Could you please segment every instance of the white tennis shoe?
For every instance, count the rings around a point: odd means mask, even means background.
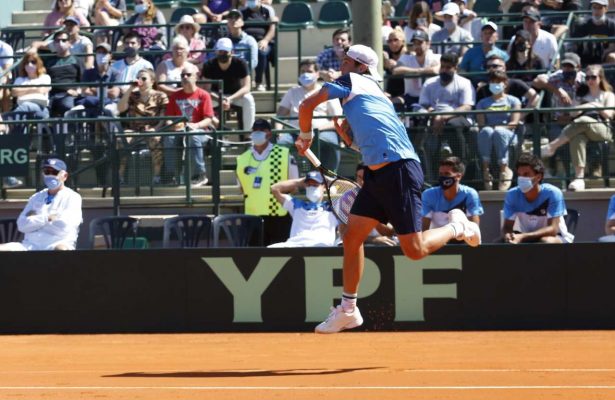
[[[456,238],[458,240],[464,240],[468,245],[472,247],[476,247],[481,244],[481,234],[479,226],[475,222],[469,221],[465,214],[462,210],[458,209],[454,209],[448,212],[449,218],[450,223],[460,223],[463,227],[463,232],[459,234]]]
[[[337,307],[331,307],[331,312],[325,321],[315,327],[315,332],[324,334],[331,333],[336,333],[346,329],[351,329],[359,326],[363,324],[363,319],[357,306],[353,311],[349,313],[345,312],[339,304]]]

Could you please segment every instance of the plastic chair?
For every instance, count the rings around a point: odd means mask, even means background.
[[[579,220],[580,213],[575,209],[568,208],[567,210],[567,214],[564,218],[567,228],[570,233],[574,235],[575,234],[578,223],[578,218]]]
[[[127,237],[132,237],[133,243],[136,243],[136,236],[138,225],[138,220],[134,218],[125,216],[113,216],[109,217],[94,218],[90,223],[89,238],[90,248],[94,248],[96,234],[102,234],[107,249],[119,249],[124,248]]]
[[[213,247],[219,247],[221,232],[222,230],[230,243],[230,247],[249,247],[251,243],[255,243],[258,247],[263,245],[263,218],[256,216],[241,214],[229,214],[225,215],[220,215],[214,218],[213,223]]]
[[[210,241],[212,221],[210,217],[203,215],[180,215],[180,216],[169,218],[164,221],[163,236],[163,247],[168,248],[175,247],[171,245],[171,235],[174,231],[181,248],[188,248],[209,247]],[[203,238],[205,242],[205,247],[199,244]]]
[[[17,229],[17,219],[13,218],[2,218],[0,221],[0,243],[19,242],[22,236],[21,232]]]
[[[198,13],[198,12],[195,8],[191,7],[179,7],[174,10],[170,18],[170,23],[173,24],[177,24],[184,15],[189,15],[191,16]]]
[[[349,27],[352,21],[351,11],[348,5],[345,1],[339,1],[329,1],[324,3],[319,13],[319,16],[317,24],[318,27]]]
[[[299,28],[304,29],[314,25],[313,13],[310,5],[303,2],[295,2],[287,4],[283,11],[280,23],[280,29],[285,30],[285,29],[290,30]]]

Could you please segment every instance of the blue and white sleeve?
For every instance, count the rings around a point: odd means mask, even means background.
[[[324,84],[324,88],[328,91],[328,99],[342,99],[347,97],[350,95],[352,88],[351,79],[349,74],[345,74],[333,82],[327,83]]]
[[[547,213],[551,218],[563,216],[566,214],[566,207],[562,192],[558,190],[551,191],[551,197],[552,201],[549,202],[549,206],[547,212]]]
[[[485,213],[477,191],[472,189],[468,194],[468,204],[467,211],[471,217],[472,216],[481,215]]]

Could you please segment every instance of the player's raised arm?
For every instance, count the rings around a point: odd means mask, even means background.
[[[328,100],[329,97],[327,88],[323,87],[320,91],[309,97],[304,100],[299,107],[299,121],[300,133],[298,138],[295,143],[297,149],[300,155],[304,155],[305,151],[310,148],[313,139],[312,124],[313,110],[320,104]]]

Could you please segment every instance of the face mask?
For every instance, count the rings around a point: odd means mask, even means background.
[[[320,187],[318,186],[307,186],[306,189],[306,196],[311,202],[316,203],[320,201],[322,197],[322,191]]]
[[[43,178],[44,182],[48,189],[52,190],[56,189],[60,187],[62,183],[58,177],[54,175],[44,175]]]
[[[135,12],[139,14],[143,14],[144,13],[148,10],[149,6],[146,4],[139,4],[134,7]]]
[[[563,71],[562,75],[564,80],[567,81],[573,80],[575,79],[577,74],[576,71]]]
[[[592,15],[592,21],[596,24],[601,24],[605,22],[606,20],[606,14],[605,14],[601,17],[597,17]]]
[[[455,182],[455,178],[450,176],[439,176],[439,179],[438,179],[440,187],[444,190],[448,189],[453,186],[454,186]]]
[[[104,65],[108,63],[112,57],[108,54],[97,53],[95,57],[96,57],[96,61],[97,65]]]
[[[246,4],[248,8],[254,9],[255,8],[258,6],[258,1],[254,0],[248,0]]]
[[[529,192],[533,187],[533,182],[531,177],[525,177],[519,176],[517,179],[517,185],[522,192],[525,193]]]
[[[253,145],[257,146],[265,144],[267,142],[266,133],[267,132],[261,131],[253,131],[250,136],[252,141]]]
[[[222,63],[226,63],[229,61],[230,57],[230,55],[228,54],[218,54],[216,57],[218,61]]]
[[[456,23],[452,20],[446,20],[443,25],[445,29],[449,30],[454,30],[456,26]]]
[[[417,18],[416,20],[416,24],[420,26],[427,26],[427,18]]]
[[[130,47],[128,47],[124,49],[124,53],[126,57],[131,58],[132,58],[136,57],[137,53],[138,52],[136,48]]]
[[[489,83],[489,90],[490,90],[492,94],[499,94],[503,92],[504,91],[504,87],[503,83]]]
[[[448,85],[453,79],[454,75],[454,72],[440,72],[439,75],[441,82],[444,86]]]
[[[310,86],[316,82],[317,78],[316,74],[307,72],[302,74],[298,77],[298,82],[304,87],[306,87]]]
[[[36,65],[28,64],[25,67],[25,71],[28,73],[33,73],[37,71],[37,67]]]
[[[523,42],[524,43],[520,43],[516,44],[515,48],[517,52],[525,52],[528,48],[528,47],[527,43]]]

